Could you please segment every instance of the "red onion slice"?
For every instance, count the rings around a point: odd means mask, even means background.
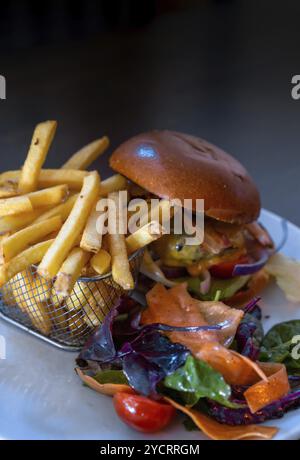
[[[251,275],[257,272],[262,269],[272,255],[277,252],[283,247],[286,242],[288,234],[288,228],[287,221],[283,218],[281,222],[282,230],[282,237],[275,249],[270,251],[265,248],[260,251],[261,255],[260,259],[252,263],[244,264],[238,264],[234,266],[233,272],[233,276]]]

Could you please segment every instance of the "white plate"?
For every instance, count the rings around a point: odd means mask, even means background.
[[[188,432],[183,428],[180,418],[171,427],[154,436],[144,436],[128,428],[118,418],[113,410],[111,398],[99,394],[83,386],[73,372],[75,354],[58,350],[0,320],[0,335],[5,336],[7,351],[6,360],[0,360],[0,439],[121,439],[179,439],[192,440],[207,439],[199,432]],[[263,321],[266,331],[274,324],[289,319],[300,319],[300,305],[287,302],[280,290],[273,284],[265,290],[261,304],[264,316],[270,316]],[[284,418],[268,423],[280,427],[277,439],[300,439],[300,410],[288,413]],[[290,223],[288,240],[282,251],[286,254],[300,260],[300,229]],[[275,240],[280,240],[281,230],[281,218],[267,211],[262,211],[261,220],[269,230]]]

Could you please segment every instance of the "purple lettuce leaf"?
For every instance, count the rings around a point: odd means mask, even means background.
[[[244,393],[249,387],[249,385],[231,385],[231,394],[232,398],[236,400],[243,401],[244,404],[246,404],[246,401],[243,395],[244,395]]]
[[[92,335],[83,348],[77,359],[77,364],[82,367],[96,365],[102,368],[109,365],[122,368],[131,386],[140,394],[155,396],[157,384],[184,364],[189,353],[189,349],[178,343],[174,343],[159,332],[175,331],[194,332],[202,330],[218,330],[227,326],[226,322],[215,326],[177,327],[159,323],[147,325],[140,325],[142,307],[129,297],[123,296],[118,301],[116,305],[106,317],[102,325]]]
[[[77,364],[82,367],[88,367],[96,364],[102,368],[109,365],[122,368],[131,386],[141,394],[154,396],[156,392],[156,384],[185,363],[189,350],[181,344],[172,342],[159,332],[179,331],[192,332],[203,330],[218,330],[226,326],[226,322],[215,326],[181,327],[175,327],[160,323],[141,326],[140,319],[142,307],[127,297],[122,297],[117,304],[106,317],[100,328],[94,332],[83,348],[77,359]]]
[[[122,358],[123,371],[127,378],[130,385],[138,392],[146,396],[156,397],[156,385],[169,374],[173,373],[176,369],[184,364],[189,352],[183,345],[177,343],[173,343],[157,331],[144,328],[137,338],[131,342],[125,342],[120,350],[119,354]]]
[[[259,297],[254,297],[243,309],[244,313],[246,313],[254,315],[257,319],[261,320],[262,316],[261,310],[259,306],[258,307],[258,302],[262,299]]]
[[[116,318],[120,315],[126,315],[137,305],[134,301],[128,297],[122,296],[118,300],[115,306],[106,316],[101,326],[97,329],[94,332],[87,341],[76,360],[79,366],[83,366],[89,361],[96,361],[100,363],[112,362],[117,356],[117,352],[113,336],[113,328]]]
[[[290,385],[292,389],[298,388],[300,384],[300,375],[289,375],[288,377]]]
[[[258,299],[254,299],[245,309],[246,312],[244,316],[237,329],[234,342],[237,351],[241,354],[245,356],[254,361],[257,361],[260,351],[260,346],[264,336],[264,333],[261,321],[261,312],[260,308],[257,304]]]
[[[150,396],[155,397],[156,393],[156,387],[159,382],[164,378],[164,372],[153,363],[144,358],[143,356],[135,352],[132,352],[123,358],[123,371],[131,387],[135,389],[139,393],[146,396]]]
[[[229,425],[245,425],[261,423],[266,421],[283,417],[287,411],[300,407],[300,391],[299,389],[265,407],[253,414],[250,411],[248,407],[235,409],[229,408],[211,400],[207,400],[208,410],[209,415],[219,422]],[[236,402],[243,404],[243,400],[235,401]]]
[[[249,358],[254,361],[256,361],[259,355],[260,350],[259,346],[254,339],[254,334],[257,328],[256,324],[251,321],[246,322],[241,322],[237,329],[235,338],[237,346],[237,351],[244,356]]]
[[[186,347],[178,343],[173,343],[165,336],[154,330],[145,329],[141,333],[135,340],[130,343],[125,343],[120,351],[122,353],[132,352],[137,353],[145,359],[164,371],[165,376],[172,373],[185,362],[187,356],[190,352]]]
[[[112,325],[115,318],[118,314],[118,309],[116,308],[111,310],[105,318],[101,327],[95,330],[84,346],[76,360],[77,364],[81,367],[86,367],[88,361],[96,361],[100,363],[104,363],[113,361],[116,358],[117,354],[112,334]]]
[[[91,361],[96,361],[100,364],[111,362],[119,358],[118,352],[125,342],[135,340],[138,335],[143,331],[155,330],[164,332],[171,331],[196,332],[202,330],[220,330],[228,324],[224,323],[215,326],[181,327],[171,326],[164,324],[157,323],[143,326],[140,325],[142,307],[133,300],[126,296],[122,296],[118,301],[116,305],[108,314],[105,318],[103,323],[92,335],[86,343],[83,348],[77,359],[77,363],[82,366],[84,362]]]

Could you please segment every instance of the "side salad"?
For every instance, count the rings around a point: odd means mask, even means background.
[[[189,294],[186,282],[168,288],[158,283],[146,294],[147,308],[143,307],[128,297],[122,297],[106,317],[101,327],[94,332],[77,358],[76,372],[86,385],[99,392],[113,397],[115,411],[125,423],[139,431],[150,432],[162,430],[173,420],[178,412],[184,414],[184,424],[187,429],[199,429],[212,439],[271,439],[278,431],[276,427],[260,425],[265,421],[280,418],[288,411],[300,407],[300,362],[293,353],[293,337],[300,335],[300,320],[288,321],[275,326],[265,334],[262,326],[259,299],[255,299],[242,309],[229,307],[219,300],[205,301],[194,298]]]

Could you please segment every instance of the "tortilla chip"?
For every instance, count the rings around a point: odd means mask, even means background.
[[[230,384],[242,385],[255,383],[261,378],[265,377],[260,368],[253,362],[226,348],[219,341],[223,338],[215,331],[181,332],[175,331],[167,334],[171,341],[183,344],[189,349],[194,356],[205,361],[218,371],[222,373],[226,381]],[[160,284],[156,284],[147,294],[147,301],[148,307],[144,312],[141,320],[142,324],[163,323],[174,326],[199,326],[208,324],[199,308],[199,301],[190,296],[184,284],[179,285],[168,290]],[[222,310],[222,320],[225,320],[226,305]],[[202,312],[205,306],[201,306]],[[236,321],[235,326],[239,323]]]
[[[229,346],[235,336],[237,328],[244,315],[242,310],[229,307],[220,301],[202,301],[192,298],[188,292],[185,283],[182,283],[172,288],[169,292],[173,297],[179,301],[180,305],[183,310],[189,310],[193,308],[197,308],[206,324],[211,325],[221,324],[222,323],[227,322],[228,326],[215,333],[220,343],[226,346]]]
[[[248,358],[239,354],[233,350],[229,350],[219,344],[213,343],[206,343],[201,346],[200,350],[196,353],[196,357],[206,362],[222,374],[227,383],[238,385],[251,385],[257,382],[261,379],[266,381],[267,378],[259,366]]]
[[[128,393],[134,393],[134,392],[130,386],[123,384],[115,384],[111,383],[101,384],[95,380],[95,379],[90,376],[86,375],[80,368],[75,368],[76,373],[87,386],[101,394],[109,396],[113,396],[117,393],[119,392]]]
[[[181,405],[169,398],[163,398],[171,405],[191,418],[198,428],[210,438],[214,440],[247,440],[270,439],[274,437],[278,431],[277,427],[273,427],[258,425],[247,425],[233,426],[222,424],[207,416],[197,411]]]
[[[252,413],[254,413],[266,406],[278,400],[289,393],[290,387],[287,372],[285,367],[283,364],[275,363],[259,363],[259,366],[268,377],[268,380],[262,380],[252,386],[244,392],[244,396]]]

